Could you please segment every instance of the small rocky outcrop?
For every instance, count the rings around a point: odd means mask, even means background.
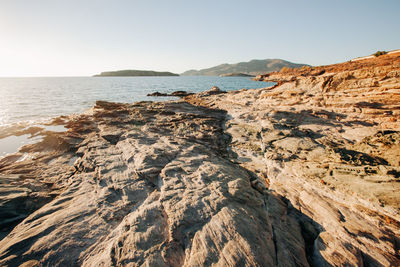
[[[177,91],[170,93],[166,93],[154,92],[146,95],[149,96],[154,96],[159,97],[166,96],[170,96],[183,97],[188,96],[193,94],[194,93],[190,93],[185,91]]]
[[[211,89],[197,94],[200,97],[210,96],[213,95],[217,95],[226,93],[226,91],[221,90],[219,87],[215,86],[214,85]]]

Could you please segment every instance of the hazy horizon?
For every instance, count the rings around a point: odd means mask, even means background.
[[[104,70],[98,73],[96,73],[88,75],[68,76],[61,76],[63,75],[55,76],[0,76],[0,78],[47,78],[68,77],[72,77],[70,78],[77,77],[92,77],[103,72],[114,71],[125,70],[129,70],[150,71],[156,71],[163,72],[159,70],[147,69],[148,70],[133,69],[115,69],[113,70]],[[209,66],[201,69],[205,69],[213,67],[220,65],[228,64],[232,65],[245,62],[249,62],[253,60],[269,60],[267,59],[250,59],[246,61],[236,62],[224,62],[217,65]],[[98,76],[95,78],[104,77],[108,78],[117,77],[137,77],[135,76]],[[199,69],[188,69],[182,72],[177,73],[175,73],[180,75],[184,72],[192,70],[201,70]],[[140,77],[155,77],[153,76],[137,76]],[[165,77],[178,77],[176,76],[162,76]],[[302,63],[300,62],[293,62],[289,61],[292,63]],[[273,60],[276,58],[270,58]]]
[[[297,1],[285,1],[285,4],[272,1],[250,1],[243,3],[228,1],[205,1],[199,2],[179,1],[136,1],[118,0],[111,3],[105,0],[69,1],[59,1],[43,0],[36,1],[18,0],[5,0],[0,3],[0,33],[2,37],[0,44],[0,77],[86,77],[105,71],[133,69],[164,71],[179,73],[192,69],[202,69],[225,63],[232,64],[257,59],[277,58],[296,63],[303,63],[313,65],[325,65],[345,61],[357,57],[369,55],[378,50],[392,50],[400,48],[400,36],[396,33],[400,25],[398,17],[400,2],[393,0],[383,2],[371,1],[307,1],[305,5]]]

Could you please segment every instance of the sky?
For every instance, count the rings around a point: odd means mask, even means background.
[[[87,76],[106,71],[125,69],[133,69],[165,71],[180,73],[190,69],[198,69],[210,67],[224,63],[234,63],[256,59],[279,58],[298,63],[305,63],[313,65],[324,65],[346,61],[352,58],[368,55],[380,50],[400,49],[400,0],[287,0],[283,1],[229,0],[195,0],[140,0],[0,0],[0,77],[27,76]]]

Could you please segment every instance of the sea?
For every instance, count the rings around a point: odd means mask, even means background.
[[[28,136],[8,136],[3,134],[18,124],[23,124],[27,127],[34,126],[51,127],[47,130],[61,131],[66,130],[52,126],[44,126],[52,118],[62,115],[69,115],[83,112],[94,106],[96,100],[100,100],[129,103],[140,101],[161,101],[177,99],[173,97],[148,97],[147,94],[155,92],[168,93],[180,90],[194,93],[204,91],[216,86],[223,90],[229,91],[233,90],[265,88],[273,85],[273,83],[254,81],[250,78],[246,77],[187,76],[172,77],[45,77],[9,78],[0,78],[0,131],[4,138],[0,138],[0,157],[10,153],[16,152],[21,145],[38,141]]]

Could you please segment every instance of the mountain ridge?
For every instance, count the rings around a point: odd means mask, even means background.
[[[231,73],[242,73],[252,75],[257,75],[280,70],[282,67],[297,68],[304,66],[310,66],[302,63],[294,63],[286,60],[280,59],[253,59],[246,62],[240,62],[231,64],[227,63],[220,64],[212,67],[198,70],[193,69],[181,73],[182,76],[217,76],[226,74]]]

